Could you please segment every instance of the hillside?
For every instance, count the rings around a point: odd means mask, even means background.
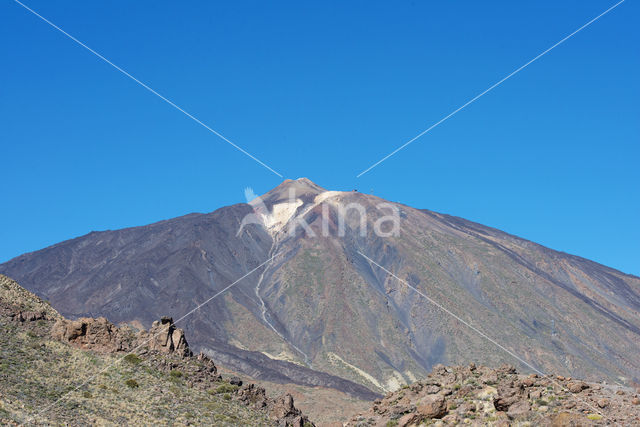
[[[305,179],[286,182],[251,203],[228,206],[207,214],[192,214],[145,226],[120,230],[96,232],[18,257],[0,266],[0,271],[20,281],[28,289],[46,298],[67,317],[104,316],[111,320],[150,327],[152,321],[167,313],[177,319],[224,288],[234,285],[181,323],[195,351],[203,351],[232,369],[266,381],[328,387],[345,391],[355,398],[374,400],[377,393],[389,392],[425,376],[436,364],[461,365],[473,362],[490,366],[513,363],[523,372],[549,372],[596,381],[629,384],[640,382],[640,279],[576,256],[558,252],[506,233],[459,218],[389,202],[374,196],[355,192],[328,191]],[[375,232],[380,220],[393,211],[398,212],[399,234]],[[367,211],[363,222],[355,205]],[[309,228],[291,226],[304,221]]]
[[[0,275],[0,384],[0,424],[74,425],[99,424],[159,425],[163,424],[236,425],[274,425],[301,426],[313,425],[294,407],[289,395],[274,400],[266,397],[263,389],[222,378],[211,360],[205,357],[192,355],[182,331],[174,328],[168,319],[157,322],[151,331],[135,331],[127,327],[118,328],[105,319],[66,320],[44,301],[33,295],[5,276]]]

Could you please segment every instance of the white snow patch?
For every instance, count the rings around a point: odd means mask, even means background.
[[[297,209],[305,203],[300,199],[295,199],[295,201],[288,201],[276,204],[272,206],[271,212],[268,212],[261,199],[257,198],[248,203],[255,208],[255,210],[267,230],[273,234],[283,229],[295,216]],[[313,202],[308,204],[297,216],[302,217],[316,206],[329,199],[344,193],[339,191],[326,191],[319,194],[315,197]]]
[[[285,202],[273,205],[271,213],[261,213],[261,217],[266,228],[272,232],[281,230],[291,219],[294,215],[296,211],[303,203],[301,199],[297,199],[293,202]]]

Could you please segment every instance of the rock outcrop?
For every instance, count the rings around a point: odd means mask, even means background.
[[[46,319],[46,313],[43,311],[20,311],[12,317],[13,320],[21,322],[42,320]]]
[[[140,333],[137,340],[141,346],[147,345],[151,351],[158,351],[162,353],[176,353],[186,357],[192,355],[185,337],[184,331],[176,327],[171,317],[162,317],[160,321],[154,321],[149,331]]]
[[[560,376],[519,375],[512,366],[505,365],[497,369],[472,365],[446,367],[439,365],[423,380],[386,395],[383,399],[376,400],[369,411],[357,415],[348,422],[347,426],[383,426],[393,425],[401,427],[425,424],[432,425],[455,425],[462,424],[485,425],[535,425],[580,426],[605,424],[612,425],[640,425],[640,409],[634,402],[640,403],[639,390],[577,381]]]
[[[310,424],[307,418],[302,415],[301,411],[294,406],[294,398],[288,393],[272,401],[271,403],[269,412],[272,418],[278,420],[279,425],[283,426],[302,427]]]
[[[185,358],[192,355],[183,330],[176,327],[172,318],[166,317],[154,322],[149,330],[136,332],[128,327],[118,327],[103,317],[97,318],[88,318],[84,317],[76,320],[60,319],[54,324],[51,333],[52,337],[58,340],[68,342],[76,347],[101,352],[134,352],[138,353],[155,352],[166,354],[175,354]]]
[[[178,372],[178,376],[185,379],[189,387],[196,387],[217,393],[221,390],[225,393],[229,393],[229,397],[239,401],[252,408],[264,411],[273,421],[275,425],[286,427],[307,427],[315,425],[294,405],[293,397],[289,394],[273,399],[268,397],[264,388],[251,384],[245,384],[239,379],[234,377],[225,381],[218,373],[214,362],[206,355],[202,353],[194,356],[188,344],[183,330],[176,327],[171,317],[163,317],[158,321],[154,321],[151,328],[147,331],[135,332],[132,328],[125,326],[118,327],[103,317],[98,318],[81,318],[76,320],[58,319],[51,329],[51,336],[55,339],[65,342],[78,348],[104,353],[121,353],[128,352],[137,354],[148,364],[161,371],[169,373]]]
[[[53,338],[62,341],[67,342],[79,348],[88,349],[100,352],[107,352],[130,351],[133,347],[133,343],[135,339],[133,331],[129,329],[119,328],[114,325],[105,318],[101,317],[99,318],[80,318],[76,320],[60,319],[55,323],[52,329],[51,334]]]

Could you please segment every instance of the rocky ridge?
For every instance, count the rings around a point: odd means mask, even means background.
[[[631,426],[640,424],[640,390],[624,387],[590,383],[561,376],[531,374],[527,375],[519,374],[513,366],[505,365],[497,369],[471,364],[467,366],[449,366],[437,365],[426,378],[388,394],[382,399],[376,400],[370,409],[353,417],[346,426],[379,426],[456,425],[460,424],[509,426],[514,425],[564,426],[617,425]]]
[[[33,342],[22,347],[36,346],[44,351],[50,347],[57,348],[45,340],[48,336],[63,344],[62,351],[67,345],[81,353],[73,353],[73,361],[83,356],[96,361],[95,356],[107,356],[106,362],[110,364],[103,370],[97,370],[89,380],[99,381],[100,375],[111,375],[107,371],[110,367],[120,364],[135,372],[143,369],[155,376],[165,375],[173,385],[173,390],[160,387],[160,393],[175,396],[178,391],[175,387],[182,384],[185,391],[200,390],[213,399],[233,402],[246,407],[249,413],[258,414],[242,422],[249,424],[300,427],[310,427],[314,425],[295,405],[292,396],[288,394],[275,398],[267,397],[264,388],[233,378],[224,378],[218,374],[217,367],[209,357],[203,354],[194,355],[190,349],[183,330],[177,327],[169,316],[154,322],[149,330],[137,330],[128,326],[116,326],[105,318],[84,318],[69,320],[61,316],[44,301],[20,287],[17,283],[4,275],[0,275],[0,324],[5,335],[17,337],[24,335]],[[40,424],[40,420],[49,419],[50,414],[29,414],[29,406],[22,390],[23,397],[13,398],[0,392],[0,424],[20,423]],[[44,401],[36,401],[38,406],[55,412],[65,397],[79,391],[68,388],[52,404],[46,405]],[[81,392],[88,405],[100,406],[92,392],[86,390]],[[12,372],[4,375],[5,367],[4,359],[0,367],[0,379],[12,383]],[[82,417],[77,410],[78,419],[72,414],[65,417],[65,423],[80,424]],[[131,389],[138,389],[143,386],[131,378],[124,383]],[[22,348],[11,348],[2,340],[3,357],[5,351],[20,352]],[[15,404],[20,404],[26,412],[15,413]],[[159,396],[150,399],[149,406],[153,407]],[[7,361],[12,364],[19,364],[21,359]],[[212,414],[217,421],[226,419]],[[123,414],[109,413],[108,416],[122,416]],[[64,368],[70,369],[73,375],[73,365]],[[28,392],[35,392],[33,384]],[[108,390],[101,385],[98,390]],[[213,406],[205,401],[203,406]]]
[[[245,383],[237,378],[223,379],[217,372],[217,368],[212,360],[202,352],[194,356],[188,344],[183,330],[176,327],[171,317],[165,317],[153,322],[151,329],[135,332],[131,327],[125,326],[118,327],[103,318],[84,318],[73,320],[61,318],[56,321],[51,332],[52,337],[82,349],[110,353],[122,352],[129,353],[126,357],[140,356],[148,365],[176,376],[184,377],[189,387],[199,387],[208,390],[219,390],[230,394],[232,398],[258,410],[265,411],[277,426],[310,427],[314,425],[300,410],[295,407],[293,398],[289,393],[274,399],[267,397],[265,389],[250,383]]]

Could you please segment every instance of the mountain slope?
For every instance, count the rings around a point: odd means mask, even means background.
[[[16,258],[0,266],[0,271],[18,279],[26,288],[46,297],[65,315],[104,315],[115,321],[139,322],[146,326],[160,315],[168,313],[177,319],[220,290],[247,275],[224,294],[204,306],[182,323],[196,349],[227,357],[229,364],[254,376],[271,375],[263,366],[267,361],[284,376],[278,380],[341,388],[337,375],[382,393],[425,376],[436,363],[463,364],[472,361],[495,366],[505,362],[517,364],[525,371],[540,370],[596,380],[639,382],[640,372],[640,279],[581,258],[555,251],[517,237],[466,220],[385,201],[374,196],[353,192],[327,191],[305,179],[287,181],[250,204],[233,205],[208,214],[194,214],[142,227],[94,233]],[[394,236],[389,215],[396,212],[400,231]],[[352,385],[354,395],[365,397],[367,392]]]

